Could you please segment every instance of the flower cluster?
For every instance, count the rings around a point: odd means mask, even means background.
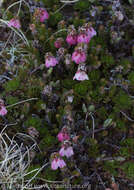
[[[55,42],[54,41],[54,46],[58,49],[57,52],[57,58],[53,57],[52,55],[50,56],[47,55],[52,53],[47,53],[45,57],[45,65],[47,68],[57,66],[55,65],[59,63],[59,61],[64,59],[66,66],[69,67],[69,65],[73,62],[74,62],[79,65],[85,63],[87,59],[87,55],[88,45],[89,44],[91,39],[96,35],[96,31],[87,23],[80,27],[79,26],[78,33],[76,30],[74,26],[73,25],[69,26],[68,31],[66,38],[66,41],[68,45],[68,48],[75,46],[74,51],[72,54],[72,55],[68,53],[63,45],[65,44],[63,38],[57,38]],[[86,70],[82,70],[78,68],[78,69],[74,77],[73,76],[73,80],[75,79],[81,81],[85,80],[89,80],[87,73],[86,75]]]
[[[68,127],[65,126],[65,128],[64,126],[57,136],[59,141],[63,143],[62,144],[60,151],[59,149],[59,152],[55,153],[52,154],[52,158],[53,157],[51,162],[51,166],[52,170],[56,170],[58,167],[61,168],[65,167],[66,165],[66,164],[62,158],[64,156],[66,156],[68,158],[72,156],[73,154],[74,156],[74,152],[73,149],[71,145],[71,142],[69,141],[70,139],[69,131]],[[54,154],[54,158],[53,156]]]

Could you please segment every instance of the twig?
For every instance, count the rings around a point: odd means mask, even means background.
[[[130,117],[126,115],[127,114],[122,111],[119,112],[122,113],[123,116],[129,120],[129,121],[134,122],[134,120],[130,118]]]
[[[92,135],[93,140],[94,138],[95,126],[94,118],[92,114],[90,115],[92,119],[92,129],[93,127]]]
[[[60,0],[60,2],[65,3],[69,3],[67,4],[71,3],[75,3],[79,1],[80,0]]]
[[[9,108],[23,103],[34,100],[38,100],[38,98],[29,98],[31,99],[24,100],[11,105],[6,106],[6,108]]]

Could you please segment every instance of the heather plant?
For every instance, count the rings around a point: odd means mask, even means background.
[[[62,187],[67,190],[69,186],[78,185],[85,188],[98,189],[110,189],[114,190],[121,189],[133,189],[134,168],[133,159],[133,135],[134,109],[133,102],[134,94],[133,84],[134,80],[133,65],[134,58],[133,33],[133,23],[134,13],[132,7],[132,2],[116,0],[111,1],[83,0],[30,0],[10,1],[4,0],[2,4],[0,18],[0,28],[1,32],[0,37],[0,88],[1,92],[0,97],[0,122],[2,151],[1,155],[5,155],[4,151],[8,150],[6,155],[5,162],[1,161],[5,167],[12,168],[9,173],[5,168],[2,176],[9,174],[8,182],[6,180],[2,187],[3,189],[18,188],[15,183],[22,184],[21,189],[30,189],[29,184],[38,185],[47,184],[46,188],[50,189],[57,188],[50,185],[67,185]],[[3,126],[9,125],[7,131],[3,134]],[[19,166],[20,176],[14,172]],[[11,179],[14,174],[16,181]],[[9,126],[14,122],[18,124]],[[18,133],[21,138],[17,138]],[[24,172],[20,171],[24,168]],[[35,143],[38,148],[35,148]]]

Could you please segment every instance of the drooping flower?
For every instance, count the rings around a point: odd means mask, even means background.
[[[49,16],[49,15],[47,11],[45,10],[47,9],[41,8],[37,8],[34,14],[35,18],[39,20],[41,21],[39,22],[43,22],[50,17]]]
[[[49,18],[49,14],[48,13],[45,9],[41,8],[39,8],[40,12],[40,22],[44,22],[45,20]]]
[[[51,169],[54,170],[58,169],[59,168],[57,167],[62,168],[66,166],[66,164],[62,158],[60,157],[59,153],[55,152],[56,153],[53,153],[51,157],[53,157],[51,163]]]
[[[85,71],[78,70],[73,78],[74,81],[75,79],[79,81],[89,80],[89,78]]]
[[[68,158],[72,156],[73,155],[74,155],[73,149],[71,145],[71,142],[67,140],[65,141],[64,141],[60,150],[59,153],[60,156],[66,156]]]
[[[13,27],[19,29],[21,26],[20,21],[17,19],[13,18],[9,21],[8,25],[9,27]]]
[[[57,136],[59,141],[61,141],[61,142],[65,140],[69,140],[70,138],[68,134],[63,132],[59,132]]]
[[[3,105],[4,106],[0,106],[0,115],[3,116],[7,114],[7,110],[5,106]]]
[[[73,61],[77,64],[82,63],[86,61],[86,55],[85,51],[81,50],[75,50],[72,55],[72,61]]]
[[[59,141],[61,142],[66,140],[70,140],[69,130],[68,127],[64,126],[60,132],[59,132],[57,136]]]
[[[67,147],[63,145],[59,152],[60,156],[66,156],[68,158],[72,156],[73,155],[74,155],[73,149],[72,146]]]
[[[66,40],[66,42],[70,45],[76,45],[77,43],[77,36],[75,35],[68,34]]]
[[[53,57],[51,53],[47,53],[45,57],[45,65],[47,68],[56,66],[57,63],[58,65],[58,61],[54,56]]]
[[[68,34],[66,40],[66,42],[70,45],[76,45],[77,43],[77,35],[76,30],[73,25],[71,25],[68,30]]]
[[[84,43],[88,44],[89,43],[91,38],[89,34],[88,36],[88,34],[83,32],[84,33],[80,33],[77,38],[77,42],[80,43]]]

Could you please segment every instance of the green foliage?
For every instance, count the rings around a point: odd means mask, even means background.
[[[55,145],[58,141],[57,137],[52,136],[50,133],[51,132],[46,132],[48,133],[45,133],[43,138],[40,143],[39,146],[41,150],[49,149],[50,147]]]
[[[128,138],[124,140],[120,143],[120,144],[124,146],[128,146],[127,147],[132,149],[133,151],[134,149],[134,139],[132,138]]]
[[[116,161],[112,160],[113,161],[105,161],[103,165],[104,167],[103,168],[105,171],[109,171],[111,175],[116,176],[118,175],[118,171],[116,170],[120,167],[118,166],[121,164]]]
[[[125,133],[126,129],[126,126],[123,120],[117,119],[116,124],[116,129],[117,127],[120,131],[124,131]]]
[[[62,81],[62,85],[64,88],[71,89],[77,82],[71,79],[65,79]]]
[[[107,119],[108,115],[107,111],[104,106],[102,107],[97,110],[97,114],[99,118],[103,119],[101,120]]]
[[[92,70],[94,71],[90,72],[89,77],[91,81],[98,83],[98,81],[100,78],[100,74],[99,70]]]
[[[19,78],[15,78],[9,81],[4,85],[6,92],[14,91],[20,88],[20,82]]]
[[[91,82],[87,80],[83,81],[79,83],[74,85],[74,89],[75,93],[79,96],[85,96],[87,93],[89,89],[90,91],[91,87]]]
[[[113,98],[113,100],[116,106],[120,109],[129,109],[130,108],[132,103],[131,100],[131,99],[124,91],[120,90],[118,94]]]
[[[48,21],[51,26],[56,26],[58,23],[62,18],[62,14],[59,12],[58,12],[54,14],[51,14],[49,20]]]
[[[12,96],[7,96],[6,99],[6,103],[10,105],[18,102],[18,100],[19,102],[18,97]]]
[[[48,0],[43,0],[41,1],[45,4],[44,5],[52,8],[53,6],[54,5],[60,2],[58,1],[60,0],[50,0],[52,1]]]
[[[129,79],[132,86],[134,83],[134,71],[130,72],[130,74],[128,76],[128,81]]]
[[[55,181],[57,178],[59,182],[58,175],[59,177],[59,170],[53,170],[49,167],[47,168],[45,168],[45,172],[44,177],[46,180]]]
[[[89,146],[88,153],[90,157],[97,158],[95,157],[99,156],[99,145],[95,139],[90,138],[88,141],[89,141]]]
[[[86,1],[80,0],[75,4],[74,8],[79,10],[82,11],[86,11],[84,10],[89,9],[90,5],[89,1],[85,0]]]
[[[133,179],[134,179],[134,162],[133,161],[129,161],[125,163],[121,166],[121,170],[122,168],[128,178]]]
[[[115,62],[113,56],[109,55],[104,55],[102,56],[101,57],[101,61],[104,65],[104,66],[108,65],[108,67],[115,64]]]
[[[124,158],[129,158],[131,154],[130,153],[127,147],[121,147],[120,152],[121,156],[126,157]]]

